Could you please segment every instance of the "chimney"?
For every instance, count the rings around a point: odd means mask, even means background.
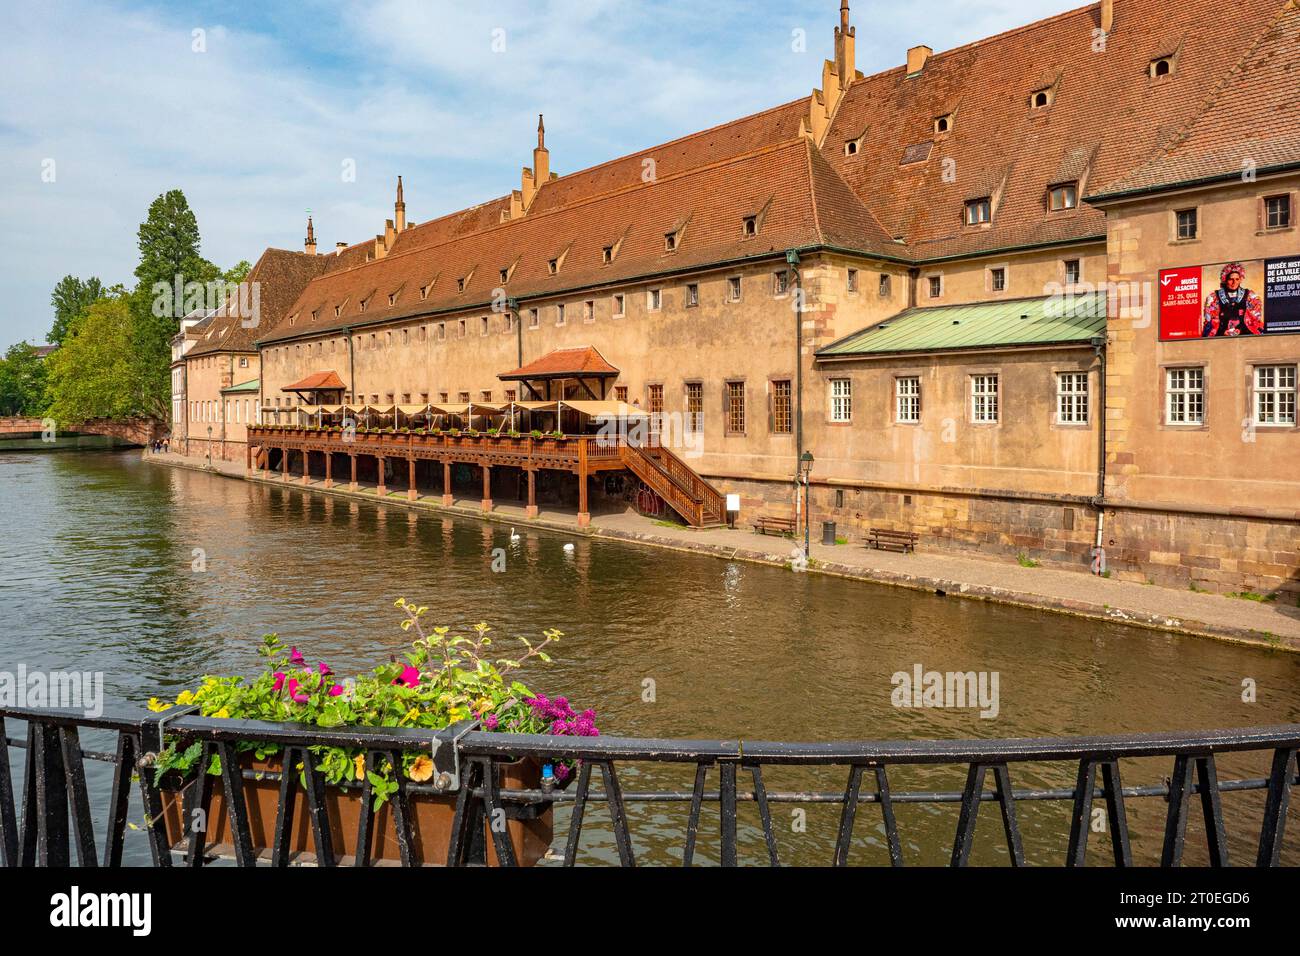
[[[533,153],[534,162],[532,168],[525,167],[522,172],[521,183],[522,211],[525,212],[530,207],[537,192],[551,177],[549,158],[549,152],[545,146],[545,137],[544,118],[539,113],[538,144]]]
[[[839,75],[841,89],[847,89],[855,79],[856,73],[855,53],[856,29],[850,25],[849,0],[842,0],[840,11],[840,24],[835,33],[835,56],[836,68]]]
[[[336,255],[341,254],[344,249],[347,248],[347,243],[340,241],[336,243],[336,249],[335,251]]]
[[[314,229],[311,216],[308,217],[307,232],[304,245],[306,255],[315,255],[317,248],[314,233]]]
[[[397,231],[395,227],[394,220],[389,219],[385,221],[385,232],[383,238],[383,242],[385,247],[385,251],[391,250],[396,237]]]
[[[1100,27],[1103,33],[1110,34],[1112,31],[1114,23],[1114,0],[1102,0],[1100,10]]]
[[[402,176],[398,176],[395,207],[395,228],[398,233],[402,232],[407,228],[406,223],[406,214],[403,193]]]
[[[922,45],[908,49],[907,57],[907,75],[911,76],[920,73],[924,68],[933,51],[930,47]]]

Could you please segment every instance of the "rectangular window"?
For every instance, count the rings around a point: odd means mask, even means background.
[[[928,278],[929,298],[937,298],[941,297],[942,291],[942,276],[932,276]]]
[[[1074,182],[1053,187],[1049,191],[1049,210],[1054,211],[1062,211],[1075,208],[1077,204],[1077,186]]]
[[[1064,268],[1064,277],[1066,285],[1075,285],[1081,282],[1081,260],[1075,259],[1065,260],[1063,264]]]
[[[557,312],[556,313],[557,317],[556,322],[557,326],[564,326],[566,323],[566,308],[564,304],[559,304],[556,308]]]
[[[535,308],[529,309],[529,328],[538,328],[540,324],[540,314],[539,309]]]
[[[1001,292],[1006,290],[1006,268],[994,268],[990,270],[990,283],[991,291],[996,292]]]
[[[1087,424],[1089,419],[1088,373],[1084,372],[1067,372],[1057,374],[1057,424]]]
[[[661,414],[664,409],[664,393],[662,384],[654,384],[648,386],[648,410],[650,414]]]
[[[589,300],[584,303],[584,322],[589,324],[595,322],[595,311],[594,313],[595,301]]]
[[[1205,425],[1205,368],[1171,368],[1165,370],[1165,425]]]
[[[1176,237],[1180,240],[1187,240],[1196,239],[1198,235],[1198,212],[1195,208],[1176,211]]]
[[[483,390],[480,394],[480,400],[484,403],[492,403],[493,399],[493,393],[489,390]]]
[[[446,323],[438,323],[437,328],[437,339],[440,341],[445,341],[446,337]]]
[[[741,281],[741,277],[728,277],[728,300],[731,302],[737,302],[741,300],[741,294],[742,288]]]
[[[991,198],[985,197],[967,202],[965,208],[965,221],[967,225],[985,224],[991,222]]]
[[[996,423],[999,419],[999,380],[997,375],[974,375],[972,379],[972,402],[971,411],[972,421],[976,423]]]
[[[793,430],[792,388],[790,380],[778,380],[772,382],[772,433],[777,434],[792,434]]]
[[[1255,423],[1259,425],[1279,425],[1294,426],[1296,421],[1297,367],[1293,365],[1256,366],[1254,389]]]
[[[647,310],[652,312],[660,309],[662,301],[661,290],[657,289],[653,289],[647,291]]]
[[[852,418],[852,390],[851,379],[833,379],[830,384],[831,421],[838,423],[850,422]]]
[[[850,293],[856,293],[858,290],[858,269],[847,269],[847,291]]]
[[[617,294],[613,297],[614,305],[614,317],[618,318],[625,316],[625,297],[621,294]]]
[[[730,435],[740,435],[745,433],[745,382],[727,382],[726,387],[726,432]]]
[[[775,295],[780,296],[785,295],[788,291],[789,275],[787,271],[783,270],[773,274],[773,290]]]
[[[891,293],[891,275],[882,273],[879,278],[879,297],[888,297]]]
[[[1291,199],[1289,195],[1265,197],[1265,226],[1269,229],[1278,229],[1291,227]]]
[[[913,376],[896,378],[896,422],[901,423],[920,423],[920,378]]]
[[[702,383],[687,383],[685,387],[688,419],[688,427],[694,432],[702,432],[704,423],[703,388]]]
[[[628,386],[616,386],[615,391],[615,395],[616,401],[626,403],[628,399]]]
[[[685,302],[685,306],[689,308],[699,306],[699,288],[698,284],[688,284],[686,287]]]
[[[467,333],[467,320],[463,319],[458,321],[458,333],[459,337],[464,338]]]
[[[489,325],[490,327],[489,317],[483,316],[480,320],[481,332],[480,334],[485,336],[489,334]]]

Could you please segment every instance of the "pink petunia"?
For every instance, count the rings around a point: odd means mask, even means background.
[[[404,668],[400,676],[392,682],[395,685],[403,685],[413,688],[418,686],[420,677],[419,670],[413,666],[408,664]]]
[[[300,683],[295,679],[290,678],[287,683],[287,689],[289,696],[294,702],[301,703],[307,703],[310,699],[309,695],[299,692]]]
[[[286,678],[286,674],[282,672],[276,672],[274,676],[275,679],[273,685],[273,689],[277,692],[281,691],[284,685]]]
[[[299,664],[305,664],[305,659],[296,646],[291,648],[290,657],[290,662],[296,665]]]
[[[329,696],[336,697],[343,695],[345,691],[344,686],[335,683],[328,691]]]
[[[319,673],[323,676],[327,676],[333,673],[331,669],[323,662],[320,662],[318,665]]]

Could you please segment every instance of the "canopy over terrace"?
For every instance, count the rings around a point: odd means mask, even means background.
[[[621,372],[607,362],[597,349],[590,347],[556,350],[516,370],[498,375],[502,382],[521,382],[535,400],[562,400],[566,399],[600,401],[605,399],[609,382],[618,378]]]
[[[311,406],[317,406],[342,399],[345,386],[338,374],[333,370],[314,373],[301,381],[282,387],[281,392],[297,394],[304,403]]]

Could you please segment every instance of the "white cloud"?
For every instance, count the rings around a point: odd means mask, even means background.
[[[568,172],[807,94],[818,81],[837,15],[834,0],[795,0],[785,3],[589,0],[513,0],[491,4],[389,0],[268,10],[254,29],[246,22],[216,24],[176,7],[157,9],[74,0],[37,13],[8,13],[0,27],[0,281],[0,343],[42,337],[50,321],[49,290],[66,273],[129,283],[136,259],[136,229],[152,198],[169,188],[183,188],[200,221],[206,256],[224,267],[272,245],[299,249],[307,208],[313,210],[321,246],[359,241],[382,230],[397,173],[404,174],[409,215],[418,222],[504,194],[518,185],[519,168],[529,163],[537,112],[546,112],[553,169]],[[855,2],[860,68],[869,72],[901,64],[907,47],[924,41],[941,50],[1068,7],[1065,0],[965,3],[956,0],[914,0],[906,5]],[[796,27],[807,31],[808,52],[792,53],[789,36]],[[341,163],[350,157],[357,163],[357,182],[342,182]],[[57,181],[41,182],[41,161],[56,160]],[[195,27],[206,29],[206,53],[191,52]],[[504,29],[506,52],[492,53],[493,29]]]

